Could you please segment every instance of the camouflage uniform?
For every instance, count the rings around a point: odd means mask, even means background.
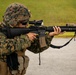
[[[4,34],[0,32],[0,75],[24,75],[26,72],[27,66],[28,68],[29,59],[26,55],[25,57],[25,52],[27,48],[30,52],[31,51],[35,53],[38,53],[43,51],[47,49],[49,46],[52,39],[52,37],[50,37],[47,33],[45,37],[46,42],[46,46],[42,47],[40,47],[39,40],[39,38],[36,39],[32,42],[30,41],[27,35],[23,35],[17,36],[12,39],[8,39]],[[0,26],[1,27],[3,27],[7,25],[8,26],[14,27],[19,24],[17,23],[21,20],[24,20],[29,21],[30,15],[30,14],[27,8],[24,6],[20,4],[16,3],[17,4],[13,3],[15,4],[11,4],[7,9],[4,15],[3,22]],[[11,71],[7,65],[6,60],[6,55],[9,55],[13,53],[13,52],[17,53],[18,57],[19,65],[20,63],[18,70],[13,70]]]

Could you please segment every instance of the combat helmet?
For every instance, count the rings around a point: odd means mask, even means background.
[[[5,12],[3,18],[3,22],[9,26],[11,26],[15,27],[20,21],[24,20],[24,21],[28,22],[30,17],[30,13],[28,9],[26,9],[28,8],[23,5],[18,3],[14,3],[9,6],[8,7]]]

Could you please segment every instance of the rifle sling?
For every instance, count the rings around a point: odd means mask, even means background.
[[[50,43],[50,47],[59,49],[69,44],[72,39],[76,36],[76,34],[74,34],[74,36],[67,42],[63,45],[62,46],[58,46],[51,44]]]

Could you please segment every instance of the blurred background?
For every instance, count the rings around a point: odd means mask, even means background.
[[[32,17],[31,19],[37,19],[35,20],[43,19],[44,20],[44,24],[47,25],[63,25],[67,23],[76,23],[76,0],[28,0],[30,1],[26,0],[0,0],[0,20],[2,20],[2,16],[4,13],[8,5],[10,5],[12,3],[22,3],[23,4],[31,11]]]

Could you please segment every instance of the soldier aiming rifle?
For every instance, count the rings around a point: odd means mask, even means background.
[[[45,34],[45,35],[44,37],[44,33],[40,33],[38,36],[37,32],[36,34],[34,30],[34,32],[29,31],[31,32],[19,33],[22,32],[23,32],[23,28],[25,32],[26,29],[29,29],[27,28],[29,21],[29,20],[31,16],[30,12],[27,8],[27,7],[21,4],[17,3],[12,3],[14,4],[9,5],[6,10],[3,17],[3,21],[0,25],[0,30],[1,28],[0,33],[0,75],[22,75],[26,74],[26,70],[28,66],[29,62],[29,57],[25,55],[26,49],[27,49],[35,53],[38,53],[42,52],[48,48],[49,48],[51,41],[53,37],[53,36],[57,35],[61,33],[61,28],[56,26],[52,28],[55,30],[51,32],[51,31]],[[17,29],[20,30],[22,31],[17,31],[16,31]],[[12,30],[10,29],[15,29],[16,27],[16,30]],[[32,28],[31,26],[30,29]],[[13,33],[14,31],[14,35]],[[44,42],[41,42],[42,41]]]

